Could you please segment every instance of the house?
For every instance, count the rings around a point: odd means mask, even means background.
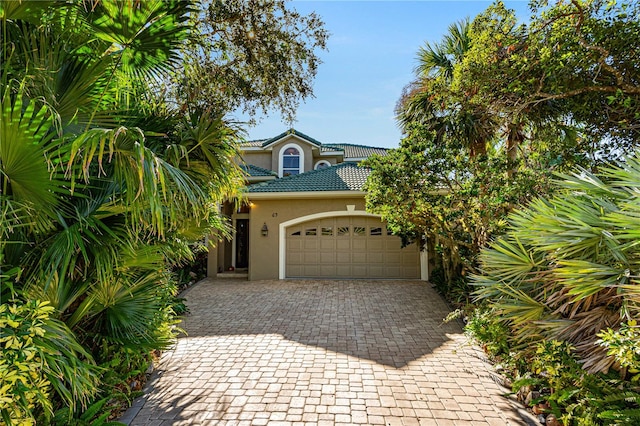
[[[297,278],[396,279],[428,279],[428,255],[415,244],[402,247],[400,238],[391,234],[379,216],[365,211],[365,194],[363,186],[370,171],[357,163],[374,154],[385,155],[386,149],[359,145],[322,143],[298,131],[292,129],[270,139],[245,142],[241,148],[247,174],[246,204],[237,209],[230,203],[223,206],[223,212],[233,223],[234,235],[230,241],[222,240],[209,252],[208,265],[209,275],[215,277],[217,272],[232,270],[247,271],[249,280]]]

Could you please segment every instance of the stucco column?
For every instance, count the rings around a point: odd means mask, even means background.
[[[213,234],[205,238],[206,239],[205,243],[208,248],[207,263],[207,278],[217,278],[218,266],[218,243],[215,244],[215,246],[211,244],[211,241],[218,241],[218,238],[216,234]]]
[[[421,280],[425,281],[429,281],[429,250],[427,242],[427,237],[425,234],[424,239],[425,243],[420,253],[420,268]]]

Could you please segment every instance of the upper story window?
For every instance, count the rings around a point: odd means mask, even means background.
[[[304,158],[303,151],[297,145],[289,144],[280,151],[280,177],[299,174],[303,172],[303,164]]]
[[[331,165],[328,161],[324,160],[321,160],[317,162],[315,166],[315,170],[318,170],[330,167]]]

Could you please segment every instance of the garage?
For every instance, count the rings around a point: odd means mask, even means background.
[[[285,273],[286,278],[356,278],[379,279],[420,279],[420,254],[416,243],[402,248],[400,238],[392,235],[379,218],[366,216],[341,216],[325,218],[301,223],[286,228]]]

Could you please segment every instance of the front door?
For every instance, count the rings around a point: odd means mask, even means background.
[[[248,258],[249,236],[249,219],[236,219],[236,268],[248,268]]]

